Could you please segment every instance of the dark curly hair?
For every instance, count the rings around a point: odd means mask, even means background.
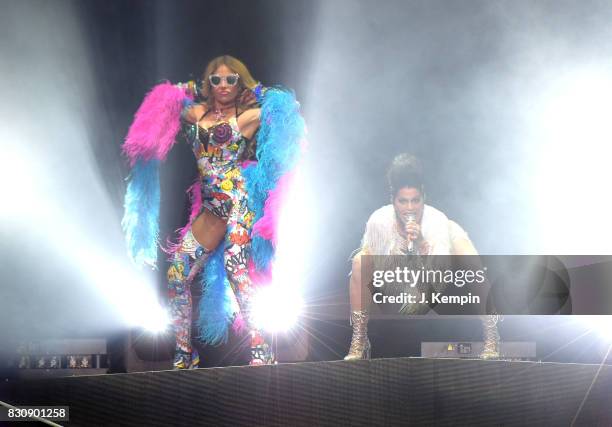
[[[424,192],[423,169],[421,162],[417,157],[408,153],[403,153],[396,156],[389,167],[387,173],[387,177],[391,194],[394,197],[400,189],[407,187],[415,188],[419,189],[422,193]]]

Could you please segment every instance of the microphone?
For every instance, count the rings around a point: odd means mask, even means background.
[[[408,213],[404,215],[404,223],[405,225],[409,223],[416,223],[417,219],[415,213]],[[410,239],[408,239],[408,244],[407,248],[408,254],[414,254],[415,252],[414,241]]]

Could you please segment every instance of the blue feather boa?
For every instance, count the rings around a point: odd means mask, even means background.
[[[224,265],[224,246],[222,242],[209,257],[205,266],[204,273],[200,275],[202,290],[202,297],[199,304],[200,315],[198,320],[199,332],[199,339],[209,344],[215,345],[227,342],[229,329],[229,325],[234,316],[233,299],[232,291],[227,276]]]
[[[125,197],[124,207],[125,209],[122,224],[126,237],[128,252],[131,258],[137,265],[148,264],[154,266],[157,260],[157,248],[159,229],[160,192],[159,173],[159,160],[151,160],[147,161],[139,159],[135,164],[128,179],[129,180]]]
[[[261,104],[261,124],[257,136],[257,163],[248,167],[243,171],[249,196],[249,207],[255,214],[255,222],[263,216],[264,205],[270,191],[275,188],[281,176],[288,172],[295,166],[300,154],[300,142],[305,134],[305,123],[299,112],[299,105],[292,91],[280,88],[269,88],[264,92]],[[274,257],[274,249],[270,241],[259,236],[255,236],[252,240],[252,257],[258,271],[267,271]]]
[[[299,112],[299,106],[292,91],[279,88],[270,88],[263,91],[255,91],[261,104],[261,124],[257,136],[257,163],[243,169],[247,189],[249,207],[255,214],[255,221],[262,217],[265,203],[269,192],[275,188],[280,178],[294,167],[300,155],[300,142],[305,134],[305,123]],[[201,340],[210,344],[219,344],[227,341],[229,326],[235,314],[232,302],[232,290],[228,281],[223,262],[223,247],[222,243],[208,259],[203,276],[203,293],[199,308],[200,312],[199,323]],[[251,241],[251,255],[258,271],[267,271],[274,257],[274,248],[269,240],[256,236]]]

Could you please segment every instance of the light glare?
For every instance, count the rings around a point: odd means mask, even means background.
[[[584,324],[591,330],[595,331],[601,338],[608,342],[612,342],[612,316],[580,316],[580,321]]]
[[[302,310],[303,304],[298,292],[294,289],[290,289],[286,287],[273,286],[261,290],[255,297],[253,304],[253,317],[256,326],[269,332],[278,332],[287,331],[295,325]]]
[[[542,96],[543,102],[534,125],[539,129],[536,133],[537,144],[533,147],[536,161],[533,171],[535,196],[533,210],[538,215],[543,253],[584,254],[610,254],[609,242],[611,237],[608,214],[612,208],[612,202],[607,196],[609,183],[612,179],[612,171],[608,165],[612,150],[609,145],[612,140],[612,121],[609,116],[612,109],[612,74],[609,67],[598,67],[592,66],[574,70],[552,79]]]

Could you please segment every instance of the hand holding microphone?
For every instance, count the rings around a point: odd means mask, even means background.
[[[408,243],[407,250],[409,254],[415,254],[415,246],[414,241],[419,239],[420,235],[420,227],[417,221],[416,213],[411,212],[404,215],[404,225]]]

